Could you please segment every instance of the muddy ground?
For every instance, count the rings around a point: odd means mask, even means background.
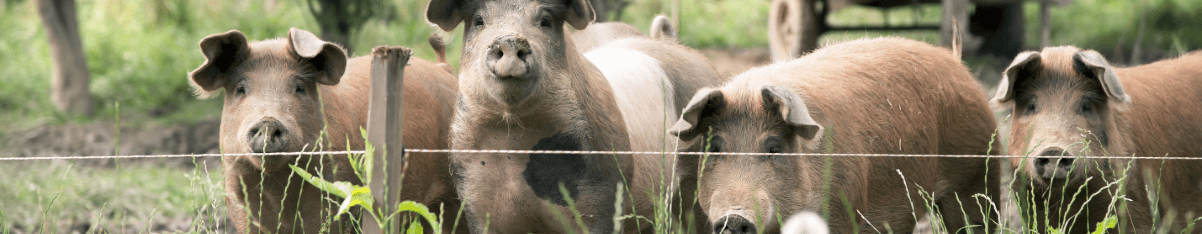
[[[164,126],[154,125],[135,127],[122,127],[119,133],[116,129],[114,122],[100,121],[83,125],[64,125],[44,126],[7,132],[7,148],[1,153],[0,157],[43,157],[66,156],[96,156],[125,155],[194,154],[210,154],[219,153],[218,135],[220,123],[216,118],[195,123],[178,123]],[[151,162],[190,170],[195,165],[192,158],[172,158],[168,159],[122,159],[123,162]],[[76,165],[89,166],[111,166],[113,160],[72,160]],[[201,158],[200,161],[205,162],[220,162],[218,158]]]

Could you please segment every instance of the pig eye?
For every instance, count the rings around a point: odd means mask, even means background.
[[[549,28],[552,26],[551,19],[548,17],[542,17],[540,20],[540,26],[543,27]]]
[[[295,92],[298,94],[302,94],[302,95],[306,93],[306,86],[305,88],[304,84],[297,84],[295,88]]]
[[[234,94],[237,96],[240,96],[245,95],[246,92],[244,86],[240,85],[236,87],[235,90]]]
[[[1030,113],[1035,111],[1036,109],[1036,105],[1032,102],[1028,103],[1027,103],[1024,109],[1024,112],[1026,112]]]
[[[1090,113],[1094,111],[1095,107],[1094,108],[1094,103],[1088,100],[1083,100],[1080,104],[1079,111],[1082,113]]]
[[[705,152],[722,152],[721,144],[722,142],[720,137],[714,136],[710,141],[708,146],[709,147],[705,149]]]
[[[783,151],[783,145],[779,137],[775,136],[771,136],[773,137],[770,137],[765,141],[764,146],[765,152],[770,153],[782,153]]]
[[[484,21],[482,17],[478,16],[476,16],[473,21],[473,26],[482,26],[484,25]]]
[[[774,147],[770,147],[768,151],[770,153],[781,153],[781,147],[779,146],[772,146]]]

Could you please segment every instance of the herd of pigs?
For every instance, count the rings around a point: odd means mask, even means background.
[[[1132,232],[1147,233],[1162,227],[1180,231],[1202,213],[1202,161],[1157,159],[1161,157],[1202,157],[1202,52],[1131,68],[1113,67],[1099,52],[1071,47],[1055,47],[1019,54],[1009,66],[990,101],[960,59],[959,51],[901,38],[872,38],[833,43],[799,58],[759,67],[729,78],[720,76],[703,55],[676,42],[673,26],[661,15],[646,35],[624,23],[596,23],[588,0],[431,0],[425,19],[445,31],[464,25],[462,57],[457,72],[445,63],[443,43],[430,40],[439,57],[435,63],[413,57],[404,70],[404,143],[408,148],[480,150],[667,151],[765,153],[761,155],[695,155],[415,153],[408,156],[400,198],[426,204],[446,218],[444,230],[475,233],[644,233],[655,227],[645,219],[614,220],[614,216],[675,217],[703,233],[777,233],[790,213],[827,211],[832,215],[811,227],[838,233],[885,228],[908,232],[925,213],[920,196],[928,196],[949,231],[983,233],[997,228],[998,212],[994,204],[1003,191],[1002,168],[1011,168],[1029,181],[1023,200],[1037,210],[1026,227],[1067,227],[1070,233],[1086,233],[1111,213],[1126,217],[1119,225]],[[200,97],[225,90],[220,135],[223,152],[296,152],[321,147],[327,150],[363,150],[361,130],[367,122],[372,57],[350,58],[340,46],[293,28],[285,38],[250,42],[237,30],[208,36],[198,43],[207,61],[189,75]],[[357,233],[357,219],[334,220],[338,200],[294,176],[288,165],[296,165],[324,178],[362,184],[345,156],[227,156],[223,162],[229,215],[241,233]],[[766,153],[826,153],[864,154],[985,155],[1011,154],[1031,156],[1010,159],[1007,167],[996,157],[800,157]],[[1011,110],[1009,147],[1003,151],[995,140],[995,111]],[[1117,194],[1125,194],[1125,210],[1108,210]],[[1101,155],[1147,157],[1139,160],[1080,157]],[[578,213],[579,221],[561,219]]]

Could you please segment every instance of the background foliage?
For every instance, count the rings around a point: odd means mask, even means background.
[[[220,98],[197,100],[191,95],[185,74],[204,62],[196,43],[206,35],[237,29],[253,40],[283,37],[291,26],[319,33],[316,20],[308,11],[306,2],[301,0],[200,1],[188,0],[95,0],[77,2],[83,42],[92,78],[91,88],[101,113],[111,113],[114,103],[122,103],[129,115],[150,120],[175,121],[193,121],[219,116]],[[1071,5],[1053,9],[1052,44],[1096,49],[1104,53],[1128,56],[1138,31],[1140,10],[1146,9],[1147,28],[1142,43],[1145,51],[1153,55],[1173,56],[1202,46],[1202,31],[1197,22],[1202,22],[1202,2],[1186,0],[1075,0]],[[31,1],[5,0],[0,6],[0,61],[0,126],[22,128],[51,123],[90,120],[58,115],[50,106],[48,92],[51,63],[44,31]],[[684,44],[697,48],[766,48],[766,18],[769,2],[765,0],[680,0],[681,13],[681,39]],[[395,0],[386,6],[397,7],[396,14],[371,21],[352,35],[356,56],[366,55],[374,45],[400,45],[412,47],[420,58],[433,59],[434,55],[424,39],[435,30],[424,21],[425,0]],[[919,8],[901,7],[885,12],[869,8],[854,7],[835,12],[831,19],[832,24],[848,25],[889,23],[895,25],[939,22],[940,8],[928,5]],[[634,0],[619,19],[645,29],[653,15],[667,13],[674,2],[669,0]],[[830,33],[822,38],[826,41],[877,35],[899,35],[934,42],[938,39],[934,32],[854,32]],[[1026,3],[1028,49],[1038,45],[1038,4]],[[461,44],[458,33],[450,33],[449,58],[456,65]]]

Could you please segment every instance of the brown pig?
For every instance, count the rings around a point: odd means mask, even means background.
[[[965,66],[949,50],[898,37],[848,41],[827,46],[801,58],[753,69],[737,76],[721,87],[702,89],[693,97],[672,130],[682,141],[682,151],[707,152],[781,153],[907,154],[990,154],[990,141],[995,124],[984,95]],[[750,156],[712,155],[680,166],[697,168],[700,184],[699,202],[713,228],[712,233],[780,233],[782,216],[803,211],[828,213],[829,230],[834,233],[852,233],[852,229],[908,232],[914,228],[916,219],[925,215],[919,190],[932,196],[949,230],[958,230],[969,225],[982,225],[993,213],[976,205],[975,194],[987,194],[996,201],[997,170],[987,170],[989,159],[936,157],[864,157],[844,156],[824,157],[765,155]]]
[[[205,99],[214,91],[225,90],[220,135],[223,153],[266,153],[323,150],[363,150],[364,144],[360,129],[366,126],[371,57],[349,59],[341,47],[321,40],[309,32],[293,28],[286,38],[250,42],[237,30],[211,35],[201,40],[200,49],[208,61],[190,74],[190,80],[200,96]],[[290,156],[227,156],[223,158],[226,198],[231,219],[240,233],[357,233],[358,225],[349,216],[333,222],[338,206],[334,197],[305,182],[289,169],[289,165],[298,166],[327,180],[361,183],[351,170],[349,159],[344,155]],[[406,116],[404,123],[407,133],[402,142],[414,148],[447,148],[446,138],[453,110],[451,102],[456,92],[455,78],[445,69],[415,57],[405,71],[404,109]],[[401,199],[422,202],[438,209],[437,203],[445,202],[447,207],[458,207],[447,170],[446,155],[414,154],[409,160],[409,166]]]
[[[587,0],[432,0],[427,8],[427,20],[449,31],[464,23],[464,46],[460,67],[460,92],[451,134],[452,149],[490,150],[619,150],[663,151],[668,140],[665,136],[669,121],[679,113],[681,100],[691,96],[698,88],[720,82],[717,73],[703,56],[673,42],[642,37],[619,38],[583,52],[577,48],[569,29],[587,30],[595,17]],[[458,191],[466,207],[467,226],[475,233],[562,233],[587,230],[593,233],[611,233],[615,231],[639,231],[633,219],[615,225],[614,215],[623,215],[633,208],[641,215],[652,218],[653,201],[671,193],[676,186],[671,164],[676,160],[660,155],[591,154],[586,155],[473,153],[458,153],[451,156],[452,170]],[[622,183],[626,189],[620,208],[615,208],[617,187]],[[573,219],[577,210],[580,220]]]
[[[577,50],[582,52],[586,52],[592,49],[616,40],[629,37],[645,37],[645,35],[634,26],[621,22],[605,22],[603,23],[595,23],[582,30],[575,31],[570,34]]]
[[[573,32],[571,36],[578,50],[582,52],[587,52],[592,49],[617,40],[630,37],[649,37],[641,32],[634,26],[621,22],[605,22],[591,24],[587,28]],[[665,16],[660,15],[654,18],[650,30],[650,38],[657,39],[665,39],[674,40],[676,36],[674,27],[671,23]]]
[[[1156,205],[1162,215],[1174,210],[1177,219],[1170,221],[1177,233],[1202,213],[1202,160],[1158,160],[1157,157],[1202,157],[1202,53],[1196,52],[1177,58],[1129,68],[1114,68],[1098,52],[1071,47],[1049,47],[1037,52],[1020,53],[1006,70],[991,104],[999,111],[1013,110],[1008,152],[1030,156],[1010,159],[1010,163],[1027,182],[1014,183],[1022,199],[1035,202],[1030,219],[1039,223],[1025,225],[1043,229],[1050,227],[1062,229],[1068,233],[1090,233],[1109,214],[1127,218],[1120,223],[1126,232],[1151,233],[1154,229],[1151,209]],[[1110,209],[1115,194],[1125,194],[1127,210]],[[1144,156],[1148,159],[1095,159],[1084,156]],[[1106,187],[1125,175],[1127,180]],[[1093,193],[1099,194],[1085,203],[1086,199]],[[1154,204],[1150,201],[1154,196],[1160,200]]]

